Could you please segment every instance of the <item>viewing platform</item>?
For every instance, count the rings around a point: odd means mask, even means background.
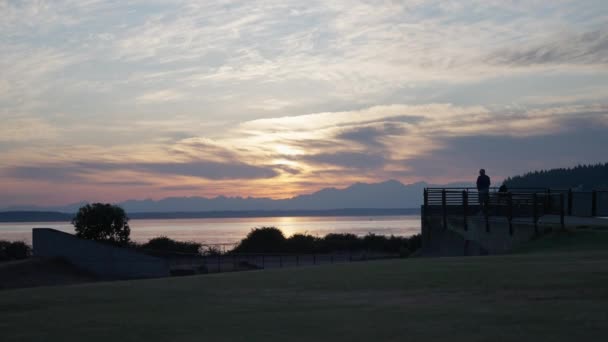
[[[573,228],[580,226],[608,226],[608,190],[578,191],[569,189],[527,188],[516,188],[501,192],[496,188],[490,188],[485,199],[481,200],[480,195],[476,188],[425,188],[424,193],[424,203],[421,210],[423,250],[423,254],[431,256],[496,254],[508,252],[523,242],[533,239],[547,230]]]

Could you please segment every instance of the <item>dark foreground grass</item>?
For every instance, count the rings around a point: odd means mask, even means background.
[[[541,253],[570,252],[589,251],[604,250],[608,251],[608,229],[599,229],[578,229],[562,230],[556,229],[538,239],[531,241],[517,250],[516,253]]]
[[[0,341],[334,341],[602,341],[608,339],[608,253],[599,248],[575,252],[484,257],[397,260],[177,278],[0,291]]]

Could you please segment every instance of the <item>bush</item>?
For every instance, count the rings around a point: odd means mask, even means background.
[[[320,239],[316,237],[310,235],[304,234],[295,234],[287,239],[285,244],[286,250],[290,253],[301,253],[299,254],[315,253],[319,251],[320,247]]]
[[[275,227],[261,227],[259,228],[255,228],[249,232],[245,239],[244,238],[233,251],[239,253],[279,253],[285,251],[286,240],[281,230],[280,230]]]
[[[361,250],[364,249],[363,246],[362,240],[354,234],[346,233],[347,234],[330,233],[323,238],[321,242],[321,251],[326,252],[340,252]]]
[[[204,247],[201,254],[207,256],[219,256],[223,254],[222,249],[216,246],[204,246]]]
[[[408,249],[413,252],[421,248],[422,246],[422,235],[420,234],[416,234],[414,235],[409,237],[408,240]]]
[[[119,245],[129,245],[130,228],[128,224],[129,219],[124,211],[121,207],[109,204],[95,203],[93,204],[88,204],[80,208],[78,212],[72,221],[76,231],[76,235],[81,238],[99,241],[104,241]]]
[[[173,254],[200,254],[201,244],[196,242],[189,241],[185,242],[173,240],[165,236],[162,236],[151,239],[146,243],[139,246],[139,247],[147,252],[154,254],[160,254],[164,255]]]
[[[25,259],[31,256],[31,247],[25,243],[21,241],[12,242],[0,240],[0,261],[18,260]]]
[[[235,253],[287,253],[302,254],[323,253],[369,251],[385,253],[397,254],[403,257],[407,256],[421,247],[421,235],[419,234],[409,237],[389,236],[376,235],[371,233],[363,237],[359,237],[353,234],[349,234],[331,233],[322,238],[315,237],[307,234],[295,234],[287,239],[279,229],[272,227],[254,228],[239,244],[232,252]]]

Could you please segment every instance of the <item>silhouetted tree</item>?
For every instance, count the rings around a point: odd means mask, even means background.
[[[261,227],[253,229],[249,232],[245,239],[244,238],[234,250],[234,252],[241,253],[276,253],[283,252],[285,248],[285,238],[281,230],[275,227]]]
[[[314,253],[319,251],[319,238],[310,235],[304,234],[295,234],[287,239],[286,240],[286,250],[290,253]]]
[[[129,242],[130,230],[128,223],[129,219],[124,210],[120,207],[115,205],[98,203],[88,204],[80,208],[76,216],[72,219],[72,223],[75,227],[76,235],[81,238],[99,241],[109,242],[115,244],[124,245]]]
[[[178,254],[187,254],[191,255],[195,254],[199,254],[202,245],[199,243],[191,241],[177,241],[164,236],[153,238],[146,243],[140,246],[141,249],[145,250],[149,253],[155,253],[161,255],[169,255],[173,253]]]

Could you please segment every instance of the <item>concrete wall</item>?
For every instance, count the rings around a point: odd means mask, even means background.
[[[447,221],[447,227],[444,227],[442,215],[434,215],[422,218],[422,254],[428,256],[453,256],[499,254],[508,253],[518,246],[532,239],[536,236],[532,220],[513,220],[511,234],[508,220],[504,217],[489,217],[486,224],[486,219],[482,214],[467,217],[466,224],[467,228],[465,231],[465,222],[463,216],[449,215]],[[486,228],[489,223],[489,230]]]
[[[46,257],[61,257],[76,266],[91,273],[104,278],[117,279],[151,278],[156,277],[165,277],[170,275],[168,262],[164,259],[142,254],[130,249],[117,247],[89,240],[80,239],[71,234],[48,228],[33,228],[33,252],[35,256]]]

